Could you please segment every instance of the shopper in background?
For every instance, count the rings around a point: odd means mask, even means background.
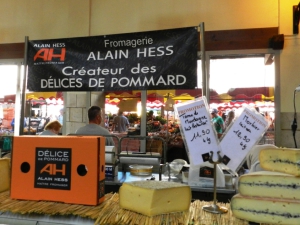
[[[118,133],[126,132],[129,126],[129,122],[127,118],[123,115],[123,111],[119,110],[118,115],[119,116],[116,116],[113,120],[112,130],[115,131],[120,132]]]
[[[235,113],[232,109],[231,111],[229,111],[226,117],[225,124],[225,129],[227,129],[230,125],[234,119],[235,117]]]
[[[57,120],[61,123],[59,124],[63,125],[63,116],[64,110],[62,107],[59,111],[59,116],[58,114]],[[62,134],[62,126],[59,132],[59,134]]]
[[[100,135],[98,136],[105,135],[110,135],[109,131],[105,128],[100,126],[102,120],[101,113],[101,108],[97,106],[93,106],[89,108],[88,113],[89,124],[86,125],[78,129],[75,133],[75,134],[84,135]],[[113,146],[115,145],[113,140],[112,137],[105,137],[106,139],[106,145],[109,146]]]
[[[14,131],[15,125],[15,118],[13,118],[11,122],[12,131]],[[24,128],[26,125],[26,119],[24,119]]]
[[[109,129],[109,117],[106,113],[105,115],[105,119],[104,124],[106,129]]]
[[[46,124],[46,125],[43,132],[39,134],[42,135],[58,135],[60,130],[62,126],[59,121],[55,120],[56,121],[52,121]]]
[[[224,127],[224,122],[221,116],[218,115],[218,110],[214,108],[214,109],[211,110],[212,121],[215,127],[215,129],[217,133],[218,138],[222,138],[221,137],[224,131],[225,125]]]

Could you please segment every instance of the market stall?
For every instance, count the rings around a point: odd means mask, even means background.
[[[152,151],[153,139],[158,138],[164,143],[169,141],[169,132],[177,130],[176,124],[172,123],[167,119],[165,128],[157,135],[153,133],[154,137],[146,136],[147,130],[146,109],[147,97],[164,107],[166,97],[170,98],[170,92],[166,96],[159,94],[146,95],[146,90],[195,89],[197,78],[197,51],[195,47],[198,43],[198,35],[196,27],[163,31],[143,32],[138,34],[110,35],[101,37],[112,43],[109,48],[100,41],[98,37],[94,37],[47,40],[33,41],[28,42],[28,82],[27,87],[32,91],[109,91],[140,90],[141,108],[140,135],[132,138],[142,139],[136,153],[125,150],[125,154],[120,151],[119,160],[138,159],[138,163],[154,162],[161,169],[161,163],[165,163],[166,174],[159,170],[158,174],[154,173],[152,179],[157,179],[162,182],[171,181],[180,183],[181,179],[176,181],[171,176],[180,171],[177,167],[173,168],[174,163],[167,164],[165,159],[166,151],[155,142],[157,152]],[[16,137],[12,168],[11,197],[18,199],[64,201],[68,204],[88,200],[79,193],[85,193],[93,197],[93,204],[102,203],[104,190],[109,183],[105,183],[103,175],[105,171],[96,168],[104,168],[104,147],[103,137],[85,136],[67,137],[61,136],[52,138],[46,137],[23,136]],[[118,185],[123,183],[128,179],[134,178],[131,173],[127,178],[125,170],[119,181],[119,175],[112,181],[111,185]],[[193,99],[199,95],[191,96],[186,92],[173,96],[178,98],[173,101]],[[232,182],[229,191],[225,187],[225,181],[218,191],[231,194],[236,193]],[[26,155],[21,155],[25,141],[28,147]],[[198,189],[179,184],[186,189],[192,188],[193,192],[204,192]],[[129,42],[125,45],[121,44],[120,40],[137,40],[137,42]],[[212,181],[208,192],[217,190]],[[19,170],[21,161],[26,159],[26,165]],[[133,43],[144,46],[143,52],[139,51],[141,46],[132,46]],[[28,179],[23,179],[24,171],[32,182],[28,182]],[[32,191],[24,192],[19,189],[24,187]],[[31,100],[29,106],[33,106],[35,101],[41,100]],[[38,148],[33,140],[39,140]],[[84,145],[86,154],[81,153]],[[59,42],[65,44],[53,47]],[[150,120],[155,123],[157,116]],[[85,44],[78,45],[79,40]],[[78,58],[77,51],[82,52]],[[138,180],[146,178],[137,176]],[[132,93],[128,93],[128,97],[132,97]],[[121,137],[119,141],[122,151]],[[141,36],[148,37],[140,40]],[[73,199],[74,194],[79,198]],[[98,49],[94,53],[91,49]],[[150,143],[143,139],[150,139]],[[93,144],[88,146],[89,140]],[[186,199],[190,204],[190,197]],[[49,48],[43,48],[46,44]],[[33,171],[27,168],[35,168]],[[153,55],[154,50],[158,53]],[[75,67],[80,64],[80,68]],[[172,145],[178,145],[172,142]],[[36,165],[31,167],[32,163]]]

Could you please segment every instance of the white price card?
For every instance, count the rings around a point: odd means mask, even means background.
[[[214,158],[217,157],[217,152],[220,151],[219,148],[217,138],[211,121],[211,117],[207,105],[206,99],[203,95],[203,97],[191,102],[177,106],[177,105],[174,106],[178,117],[180,121],[181,132],[185,138],[185,142],[189,152],[190,163],[193,165],[198,165],[208,160],[210,156],[210,152],[214,152]]]
[[[257,112],[246,107],[239,116],[234,122],[221,141],[220,146],[222,150],[221,154],[223,158],[223,163],[228,166],[231,170],[236,171],[243,161],[247,154],[251,149],[262,137],[268,128],[269,124],[267,120],[263,116]]]

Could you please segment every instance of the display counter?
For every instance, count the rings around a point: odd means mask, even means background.
[[[121,148],[122,149],[118,151],[139,151],[140,147],[140,140],[132,139],[127,139],[123,141],[122,140]],[[127,133],[121,133],[111,132],[112,135],[117,136],[120,140],[120,138],[128,136],[127,135]],[[115,146],[119,146],[119,140],[115,138],[113,138],[114,142],[115,142]]]
[[[108,180],[106,180],[105,185],[105,192],[107,193],[114,192],[118,192],[119,189],[123,182],[138,181],[143,180],[147,180],[151,179],[160,180],[159,174],[158,173],[154,173],[150,176],[134,176],[129,173],[131,172],[118,172],[118,176],[112,179]],[[213,188],[195,187],[191,187],[192,193],[192,199],[198,199],[204,201],[212,201],[213,199],[213,194],[214,190]],[[217,188],[217,199],[219,202],[223,202],[225,203],[230,202],[231,198],[236,194],[236,190],[234,189],[234,185],[232,185],[232,187],[221,188]],[[181,182],[181,180],[180,176],[176,177],[171,177],[171,181],[176,182]],[[161,180],[165,182],[168,182],[168,176],[161,175]]]

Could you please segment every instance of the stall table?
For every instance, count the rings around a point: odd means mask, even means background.
[[[122,209],[119,206],[119,197],[118,193],[109,193],[105,195],[105,201],[97,206],[92,206],[69,204],[58,202],[15,200],[9,198],[9,191],[0,193],[0,223],[19,225],[30,224],[48,225],[52,224],[67,225],[77,225],[81,224],[90,225],[94,224],[95,225],[138,225],[142,224],[155,225],[167,225],[171,224],[176,225],[188,224],[209,225],[213,224],[218,225],[246,225],[250,224],[246,221],[235,218],[232,214],[229,203],[218,203],[218,205],[228,208],[228,212],[224,214],[213,214],[202,210],[202,206],[214,204],[212,202],[208,202],[197,200],[192,201],[190,207],[189,211],[165,214],[155,216],[151,217],[145,216],[135,212]]]
[[[150,176],[134,176],[129,173],[131,172],[118,172],[118,176],[112,179],[108,180],[106,180],[105,185],[105,192],[107,193],[114,192],[118,192],[118,191],[123,182],[137,181],[151,179],[155,178],[155,180],[159,180],[159,175],[158,173],[154,173]],[[192,193],[192,199],[198,199],[202,201],[212,201],[213,199],[213,192],[214,192],[213,188],[195,187],[191,187]],[[217,188],[217,200],[220,202],[229,203],[232,197],[236,194],[236,189],[235,191],[234,186],[230,187],[232,188]],[[181,178],[173,177],[175,178],[171,178],[171,181],[176,182],[181,182]],[[164,176],[162,176],[162,181],[166,182],[168,181],[168,177]]]

